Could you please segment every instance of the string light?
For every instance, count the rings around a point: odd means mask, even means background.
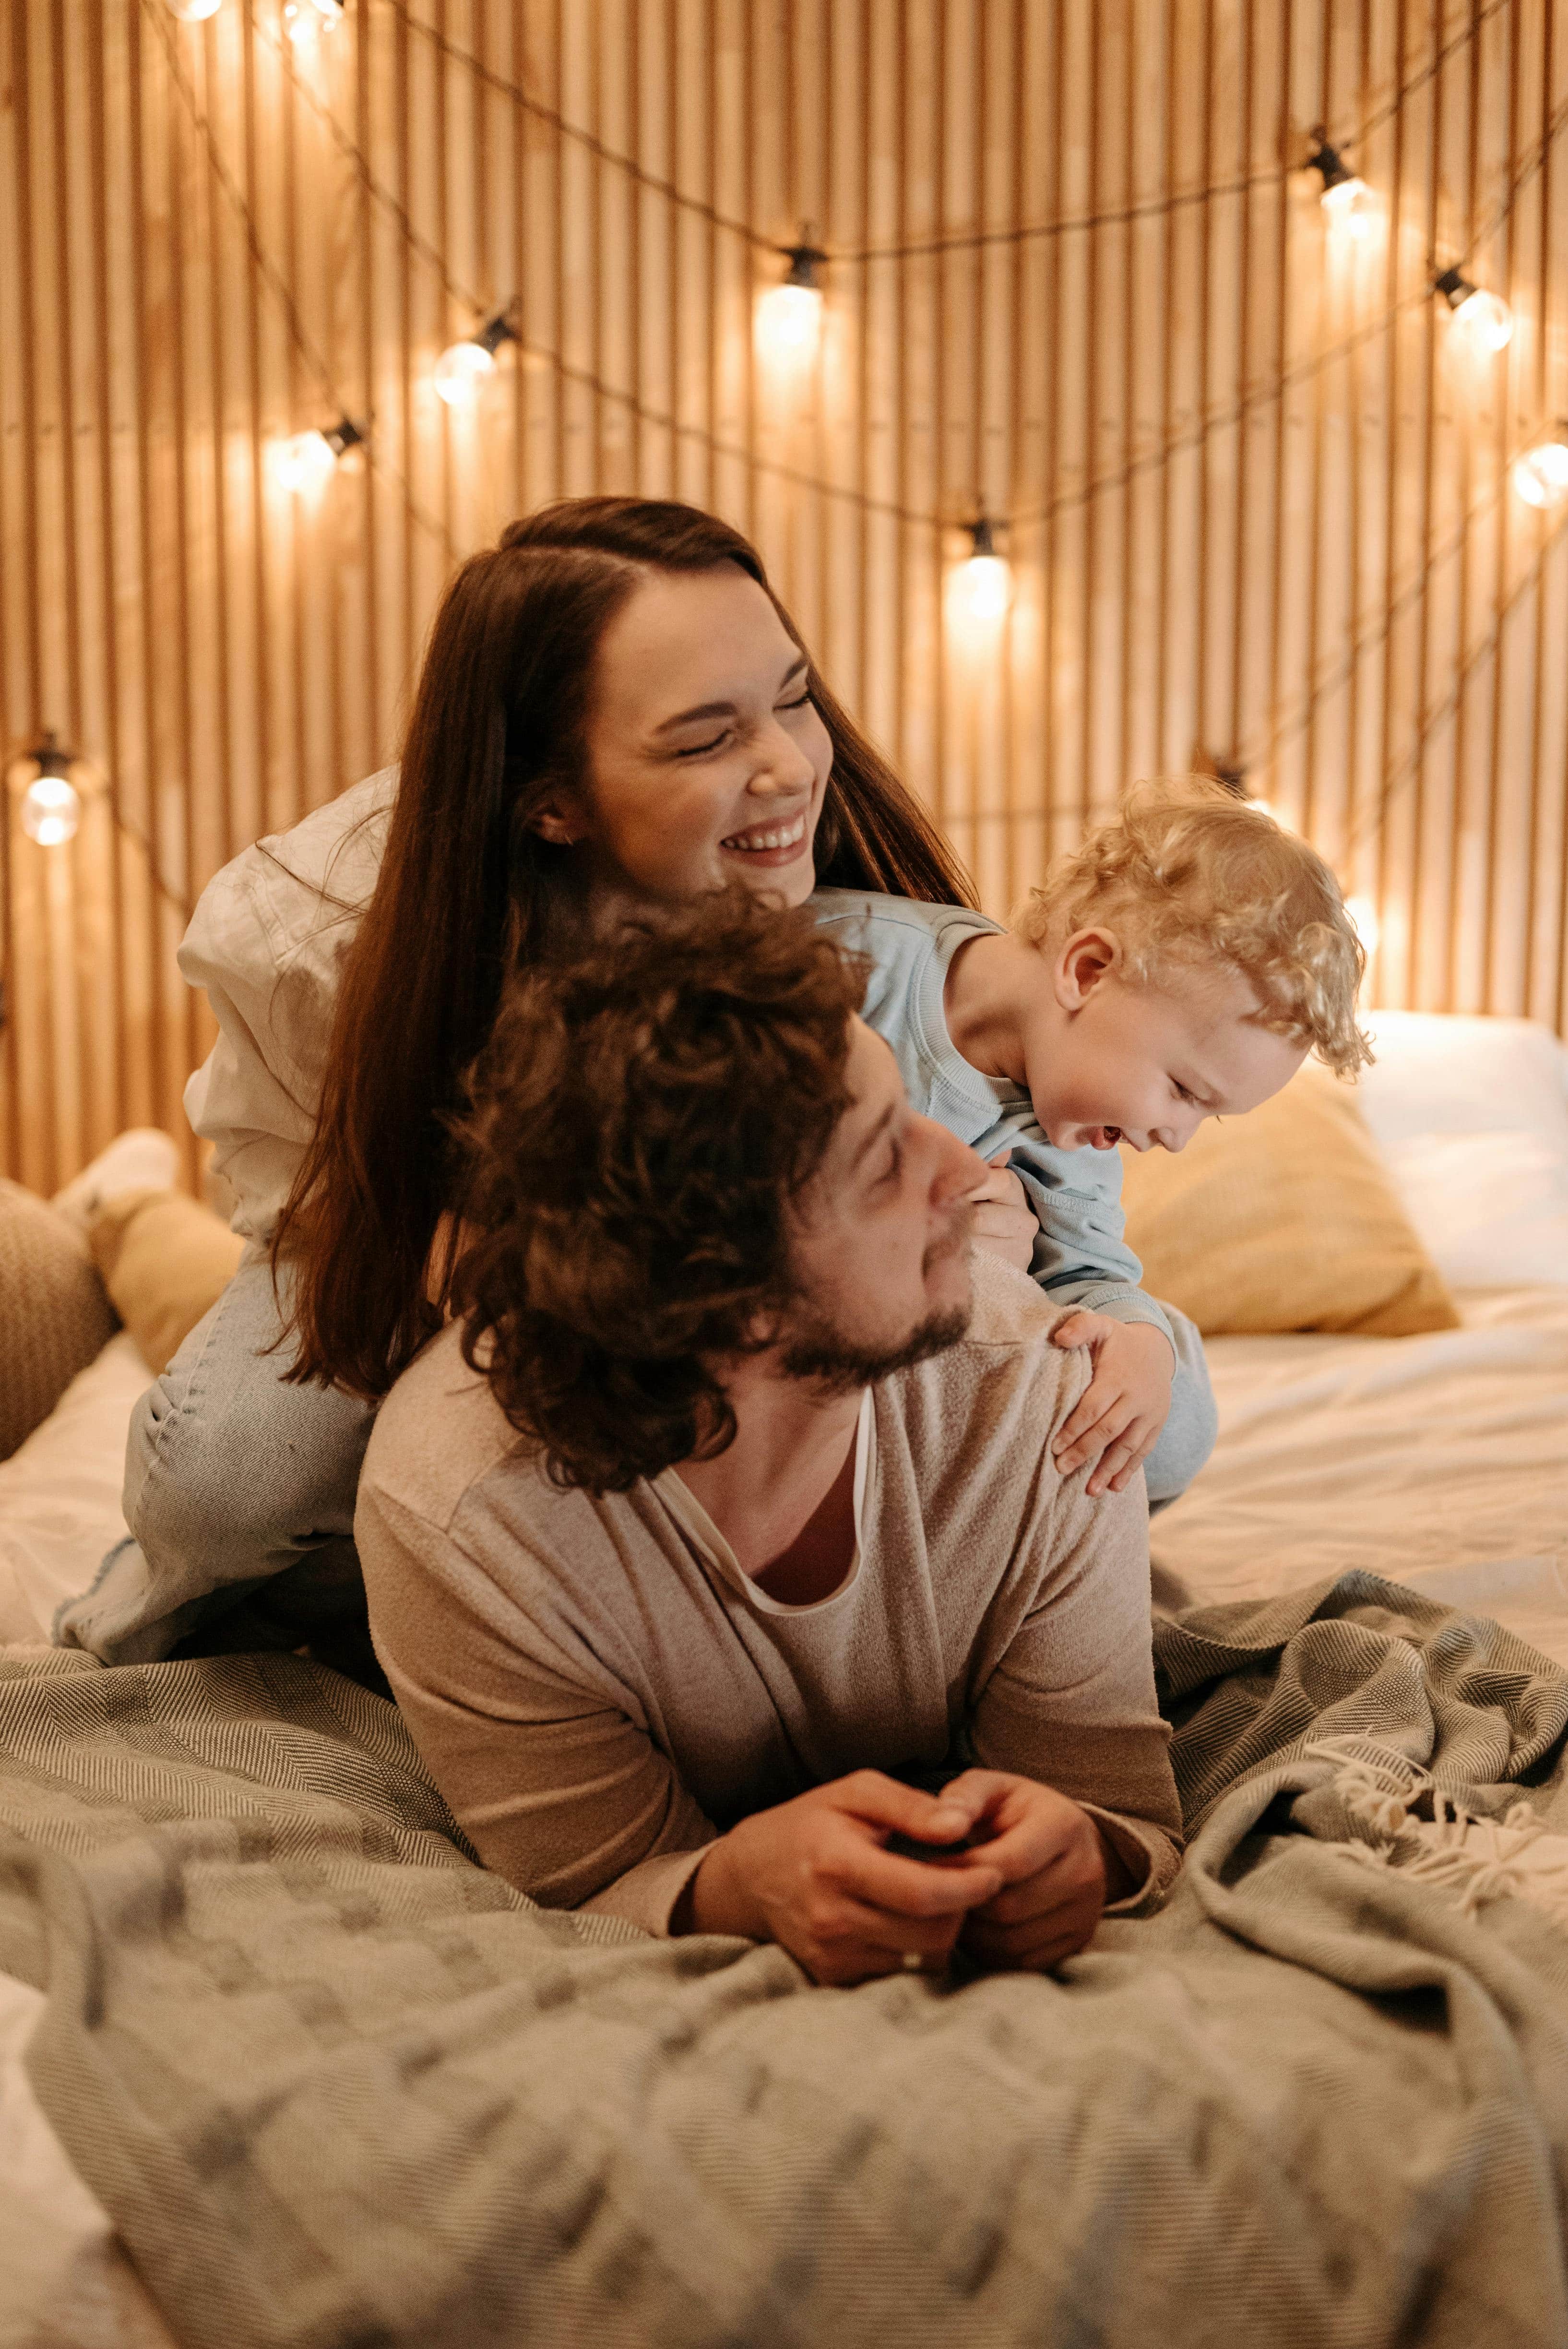
[[[170,12],[180,21],[193,23],[208,19],[217,13],[222,5],[222,0],[168,0]]]
[[[824,302],[820,273],[827,255],[810,243],[808,228],[799,244],[789,250],[789,271],[784,280],[761,295],[756,307],[755,336],[758,357],[764,366],[784,377],[806,371],[815,362],[820,344]]]
[[[1568,497],[1568,421],[1558,421],[1548,435],[1520,455],[1511,471],[1516,491],[1529,504],[1542,510],[1554,509]]]
[[[53,732],[46,733],[41,744],[28,754],[37,771],[22,794],[20,809],[21,824],[26,836],[44,848],[64,845],[75,836],[81,818],[81,797],[70,778],[77,754],[60,746]]]
[[[449,346],[439,356],[433,370],[434,387],[440,398],[453,408],[470,409],[477,403],[480,385],[494,370],[497,352],[505,342],[520,340],[509,313],[501,313],[491,318],[477,334]]]
[[[1346,228],[1352,236],[1361,237],[1374,226],[1377,216],[1377,202],[1366,181],[1349,171],[1339,153],[1328,144],[1320,125],[1312,135],[1320,142],[1307,160],[1305,168],[1317,170],[1323,180],[1320,201],[1333,225]]]
[[[319,32],[334,29],[343,19],[345,0],[284,0],[283,20],[292,40],[297,43],[306,43]]]
[[[1507,303],[1494,293],[1479,288],[1455,265],[1436,277],[1433,289],[1443,295],[1452,314],[1455,326],[1462,330],[1478,348],[1491,355],[1502,351],[1511,339],[1514,325],[1512,313]]]
[[[276,446],[273,461],[274,474],[280,486],[297,495],[320,487],[332,473],[341,458],[352,448],[365,443],[366,434],[346,416],[327,430],[311,430],[295,435]]]
[[[947,612],[950,625],[961,637],[977,641],[990,636],[1005,620],[1011,602],[1012,578],[1010,564],[995,551],[993,523],[982,513],[969,528],[972,544],[969,555],[952,569],[947,585]]]

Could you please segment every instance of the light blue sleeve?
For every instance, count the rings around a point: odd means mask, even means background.
[[[1159,1328],[1177,1349],[1168,1314],[1140,1286],[1141,1266],[1125,1240],[1125,1221],[1120,1201],[1121,1164],[1118,1152],[1063,1151],[1053,1148],[1033,1119],[1008,1117],[1007,1133],[985,1145],[988,1158],[1011,1146],[1010,1166],[1021,1180],[1039,1226],[1030,1268],[1032,1277],[1056,1303],[1105,1313],[1109,1319]]]

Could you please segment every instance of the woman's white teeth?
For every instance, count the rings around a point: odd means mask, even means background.
[[[722,843],[725,847],[748,851],[763,851],[794,844],[804,839],[807,819],[803,813],[788,826],[752,830],[727,837]]]

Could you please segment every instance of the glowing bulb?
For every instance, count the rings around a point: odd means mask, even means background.
[[[1552,437],[1525,451],[1513,462],[1512,480],[1518,492],[1530,505],[1547,511],[1568,498],[1568,424],[1556,427]]]
[[[178,19],[187,22],[200,22],[214,16],[222,5],[222,0],[168,0],[171,14]]]
[[[494,356],[476,341],[467,340],[449,346],[437,360],[433,372],[434,387],[439,397],[451,407],[469,409],[476,404],[481,382],[495,370]]]
[[[292,437],[275,447],[273,461],[275,477],[281,487],[297,495],[320,487],[335,470],[336,455],[321,431],[307,431]]]
[[[1381,932],[1380,918],[1375,903],[1368,896],[1357,895],[1345,900],[1345,909],[1368,958],[1377,952]]]
[[[953,568],[947,582],[946,605],[949,623],[958,636],[973,640],[986,637],[1005,620],[1011,603],[1012,577],[1009,563],[995,552],[991,522],[983,517],[971,526],[973,550],[970,555]]]
[[[1376,227],[1378,216],[1377,200],[1368,184],[1357,176],[1350,176],[1324,187],[1320,202],[1333,226],[1345,229],[1357,239],[1367,236]]]
[[[1246,804],[1284,831],[1294,831],[1293,827],[1285,816],[1274,803],[1261,798],[1248,798]]]
[[[1514,323],[1511,308],[1500,296],[1489,291],[1474,289],[1460,302],[1453,312],[1455,326],[1461,328],[1480,349],[1494,354],[1505,348],[1512,337]]]
[[[317,33],[334,28],[342,19],[344,0],[284,0],[283,20],[292,40],[298,44],[307,44]]]
[[[790,272],[784,282],[769,289],[758,300],[755,316],[755,345],[760,364],[781,377],[789,378],[806,371],[815,361],[820,346],[825,298],[818,277],[824,255],[807,242],[790,250]]]
[[[77,831],[81,810],[79,793],[63,774],[43,771],[25,792],[21,803],[21,821],[25,833],[44,848],[67,843]]]

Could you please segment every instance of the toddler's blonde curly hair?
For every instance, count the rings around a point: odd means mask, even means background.
[[[1014,919],[1015,933],[1039,947],[1055,947],[1086,926],[1101,924],[1114,932],[1125,953],[1127,975],[1135,982],[1159,985],[1178,971],[1218,963],[1243,976],[1258,997],[1257,1025],[1311,1048],[1339,1075],[1351,1076],[1373,1056],[1354,1013],[1367,958],[1331,869],[1305,842],[1216,781],[1192,777],[1140,783],[1131,790],[1117,819],[1099,827],[1034,891]]]

